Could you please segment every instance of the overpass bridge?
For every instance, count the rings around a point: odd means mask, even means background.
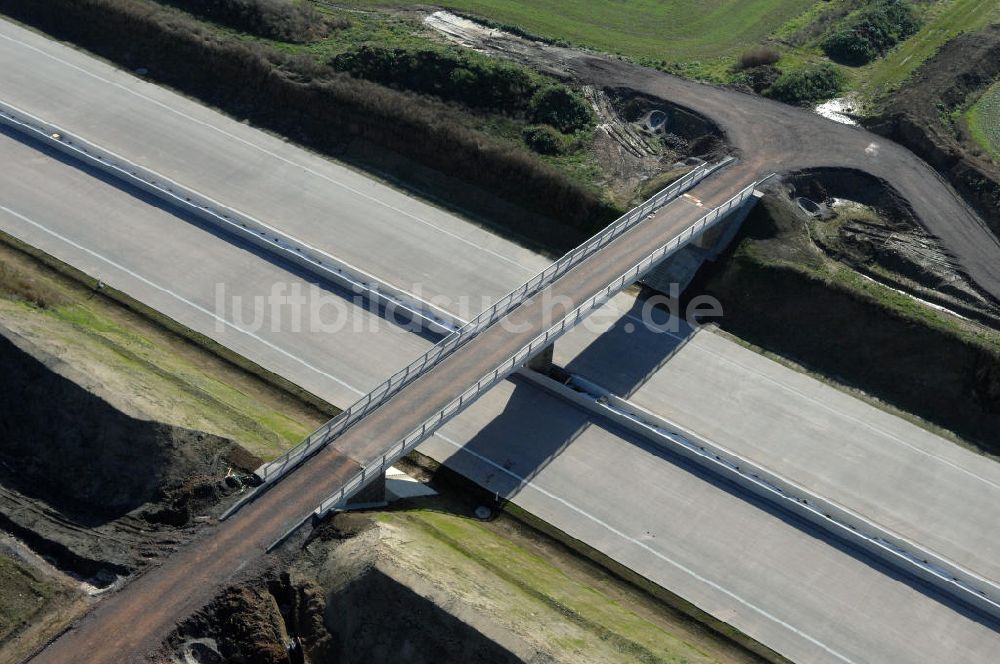
[[[753,203],[759,180],[746,181],[746,173],[722,164],[699,164],[688,174],[496,302],[472,320],[458,326],[443,319],[438,311],[428,313],[428,327],[453,328],[436,346],[363,397],[283,457],[257,470],[262,485],[197,540],[101,603],[79,626],[61,636],[36,656],[35,662],[71,662],[76,654],[86,651],[90,662],[119,662],[141,657],[143,648],[162,640],[179,620],[208,603],[226,582],[313,515],[329,512],[382,476],[386,468],[495,385],[544,350],[612,296],[634,283],[675,251],[703,236],[708,230]],[[325,276],[328,270],[344,274],[327,256],[312,256],[288,238],[258,232],[219,206],[62,130],[9,107],[0,107],[0,121],[163,199],[197,212],[200,216],[246,237],[246,230],[275,252],[291,252],[297,263]],[[363,284],[372,300],[399,304],[418,319],[422,317],[418,302],[403,302],[396,293],[369,281]]]
[[[636,282],[674,252],[702,236],[708,230],[753,203],[755,189],[763,180],[746,183],[733,195],[711,206],[696,198],[675,200],[705,177],[733,162],[730,158],[712,166],[704,163],[508,294],[474,318],[453,330],[429,351],[404,367],[281,457],[260,467],[255,473],[262,485],[223,515],[226,519],[261,492],[328,446],[352,458],[362,469],[331,493],[315,510],[319,517],[337,507],[384,474],[385,470],[477,399],[480,394],[522,367],[614,295]],[[716,185],[715,200],[732,184]]]
[[[319,455],[324,445],[310,446],[303,458],[310,459],[296,472],[290,473],[280,482],[271,482],[269,490],[260,492],[256,496],[257,502],[245,506],[238,516],[221,524],[209,524],[191,549],[199,549],[180,551],[181,555],[176,562],[170,561],[163,571],[134,580],[123,593],[124,598],[112,597],[105,601],[115,601],[106,609],[102,605],[94,616],[86,621],[83,629],[75,630],[65,637],[74,645],[86,644],[88,654],[111,661],[131,660],[131,655],[138,653],[143,644],[154,644],[155,636],[162,632],[163,626],[171,627],[170,616],[182,615],[200,607],[206,599],[210,599],[220,583],[232,578],[241,567],[252,562],[282,528],[294,523],[304,515],[307,519],[315,505],[329,504],[331,499],[336,499],[344,494],[326,495],[334,486],[341,486],[351,492],[357,486],[354,482],[359,476],[363,482],[377,476],[370,466],[362,467],[353,459],[342,454]],[[829,138],[839,127],[813,127],[809,133],[789,131],[789,122],[780,121],[785,115],[797,112],[780,106],[758,108],[764,101],[748,99],[735,103],[721,91],[710,88],[698,88],[689,92],[694,100],[708,100],[715,104],[721,95],[721,104],[730,107],[730,112],[741,116],[741,121],[745,120],[747,104],[756,105],[754,115],[759,120],[751,124],[756,143],[748,143],[743,132],[737,126],[734,143],[746,158],[734,167],[703,183],[693,193],[709,203],[707,210],[711,207],[710,201],[723,200],[730,193],[743,184],[753,179],[755,172],[766,172],[766,167],[780,163],[784,169],[802,165],[802,159],[816,159],[816,155],[822,153],[822,159],[840,163],[831,152],[845,154],[856,147],[856,154],[869,155],[863,150],[865,142],[857,146],[858,141],[868,141],[863,132],[840,132],[835,142]],[[339,283],[360,287],[368,292],[371,299],[383,303],[387,306],[395,304],[407,310],[416,319],[425,320],[427,328],[434,329],[437,324],[441,331],[448,334],[465,325],[466,321],[456,320],[448,317],[448,312],[436,311],[432,308],[423,308],[425,303],[406,298],[407,294],[394,291],[391,285],[371,280],[371,275],[342,264],[330,264],[329,256],[294,241],[268,225],[255,226],[252,219],[236,220],[224,207],[210,200],[189,196],[190,192],[185,192],[168,182],[159,182],[168,188],[160,192],[171,205],[192,206],[201,210],[198,216],[210,217],[214,214],[219,223],[228,223],[234,233],[247,235],[252,234],[257,242],[276,254],[303,265],[312,264],[319,275],[326,268],[328,278]],[[601,417],[615,421],[620,429],[626,429],[640,434],[648,440],[680,435],[686,436],[691,455],[704,457],[706,448],[712,453],[711,442],[694,438],[690,433],[671,428],[671,424],[655,417],[655,413],[644,412],[635,404],[602,395],[600,386],[591,386],[582,390],[560,390],[580,403],[581,409],[586,408]],[[712,457],[707,458],[708,464],[716,464],[719,477],[732,470],[744,472],[742,479],[749,485],[755,483],[763,490],[771,492],[776,500],[796,500],[807,495],[800,487],[790,486],[774,477],[764,478],[767,483],[761,486],[760,468],[754,471],[747,459],[724,453],[716,449]],[[939,203],[945,207],[931,208],[931,222],[935,216],[943,221],[950,221],[954,215],[936,212],[947,209],[948,196],[940,194],[943,186],[932,178],[921,181],[925,189],[935,194],[926,196],[923,202]],[[24,66],[23,71],[31,71],[32,86],[28,86],[29,91],[37,88],[43,90],[45,95],[53,97],[53,89],[61,89],[50,79],[42,79],[40,75],[45,67],[32,60],[32,67]],[[57,108],[63,121],[74,126],[87,127],[87,118],[91,117],[85,111],[86,103],[65,108]],[[398,389],[412,384],[412,376],[405,373],[402,377],[396,377],[386,384],[385,395],[389,401],[383,401],[383,406],[392,407],[392,395],[399,395]],[[823,505],[814,495],[808,495],[808,507],[802,502],[803,511],[808,509],[814,512],[816,522],[829,522],[828,505]],[[186,144],[181,144],[171,151],[163,151],[204,165],[205,154],[201,152],[199,160],[192,159],[191,140]],[[154,117],[144,118],[157,133],[170,134],[165,128],[174,127],[168,116],[165,121],[161,114]],[[178,170],[170,171],[170,160],[152,162],[187,181],[198,181],[198,171]],[[201,115],[188,109],[193,117],[184,116],[188,123],[176,130],[178,138],[193,135],[192,129]],[[76,651],[70,646],[63,646],[61,640],[59,645],[53,646],[53,652],[63,653],[63,660],[68,661],[78,657],[81,651]],[[217,187],[205,189],[224,200],[247,202],[238,196]],[[873,166],[892,171],[904,171],[898,157],[891,161],[884,161],[881,165],[865,162],[869,167]],[[384,265],[373,265],[357,256],[345,256],[379,274],[393,274],[384,270]],[[100,79],[107,85],[92,96],[110,95],[109,90],[124,90],[129,84],[118,83],[118,88],[111,88],[112,78],[105,72],[109,80]],[[502,282],[503,287],[489,288],[480,285],[477,292],[501,292],[524,277],[520,273],[516,279]],[[30,95],[17,98],[27,108],[44,108],[47,114],[54,107],[35,103]],[[246,208],[253,211],[263,219],[277,218],[273,210],[258,206]],[[54,138],[50,135],[44,135],[43,140],[59,143],[70,149],[74,138],[69,136]],[[119,112],[115,123],[109,125],[124,136],[129,134],[121,127],[121,119],[130,114]],[[274,189],[269,189],[269,194],[279,208],[288,205],[287,197],[275,196]],[[130,146],[112,141],[108,145],[115,146],[125,154],[136,154]],[[115,102],[101,98],[101,103],[112,108],[133,108],[127,104],[115,106]],[[827,143],[822,151],[804,148],[809,142],[810,138],[814,144]],[[603,482],[606,487],[614,484],[613,468],[609,470]],[[807,125],[812,119],[804,113],[798,113],[797,123]],[[629,477],[628,483],[632,483],[635,470],[649,470],[631,468],[628,473],[618,473],[619,481],[622,475]],[[92,134],[102,141],[115,136],[114,132]],[[769,109],[774,111],[767,123],[760,123],[759,118],[768,116],[760,113]],[[139,171],[132,173],[119,169],[117,176],[122,177],[139,176]],[[597,469],[602,465],[593,455],[587,468]],[[367,414],[375,413],[379,408],[368,403],[364,409]],[[491,400],[504,391],[505,386],[498,386],[490,396]],[[89,78],[90,85],[80,87],[79,91],[98,89]],[[586,448],[577,455],[594,454],[599,449],[594,445],[588,453]],[[95,629],[85,626],[97,622],[103,631],[100,635]],[[247,141],[239,131],[228,138]],[[315,441],[331,442],[329,438],[322,436],[310,438]],[[606,454],[606,463],[615,463],[614,454]],[[834,526],[849,524],[848,520],[840,518],[838,523],[830,522]],[[389,261],[398,257],[382,253],[383,261]],[[788,607],[792,615],[801,609],[801,605]],[[107,162],[105,170],[114,171],[117,165]],[[100,160],[107,157],[92,153],[88,158]],[[776,132],[789,135],[783,140],[776,139]],[[736,521],[732,519],[721,524],[730,528]],[[886,145],[882,152],[883,158],[892,151]],[[788,540],[782,539],[782,550],[788,550]],[[782,152],[789,145],[793,145],[794,153]],[[676,202],[679,204],[693,204],[689,198]],[[19,85],[11,85],[5,94],[12,93]],[[297,232],[295,225],[286,225],[293,233]],[[660,477],[648,471],[645,478]],[[560,385],[556,384],[545,387],[554,391]],[[773,127],[771,131],[759,131],[760,127]],[[339,243],[332,251],[339,253],[342,247]],[[460,406],[465,407],[471,402],[467,400],[463,403],[459,398]],[[292,468],[298,462],[293,460],[285,467]],[[276,158],[274,162],[292,165],[288,160],[282,162]],[[373,220],[368,210],[365,217],[366,221]],[[927,639],[931,631],[923,631],[923,638]],[[339,443],[334,440],[330,446],[335,449]],[[610,69],[614,77],[618,76],[619,71]],[[73,71],[86,72],[77,65]],[[301,237],[317,239],[315,235],[307,235]],[[607,502],[607,496],[602,493],[601,500]],[[95,131],[95,125],[91,125],[87,131]],[[389,209],[385,202],[381,201],[382,208]],[[782,558],[781,563],[787,563],[790,558]],[[96,115],[103,120],[108,118],[102,114]],[[723,187],[718,178],[722,178],[726,181]],[[485,386],[476,394],[480,394],[487,390]],[[903,556],[908,552],[900,551],[898,558]],[[864,619],[854,615],[855,620],[859,622]],[[529,263],[538,269],[540,263]],[[57,61],[62,65],[70,64],[62,60]],[[143,140],[136,143],[147,144],[151,142]],[[885,625],[882,620],[871,622]],[[136,116],[143,115],[133,111],[131,115]],[[572,308],[571,304],[564,307],[567,311]],[[480,407],[488,401],[484,400],[479,402]],[[866,564],[872,563],[868,558],[864,558]],[[208,160],[209,165],[220,163]],[[380,253],[373,253],[372,258],[378,257]],[[465,343],[471,341],[473,337],[467,337]],[[44,53],[36,48],[33,53]],[[778,113],[778,122],[772,117]],[[150,597],[157,597],[156,601],[151,602]],[[260,472],[266,474],[267,470],[262,468]],[[461,262],[461,255],[454,257]],[[461,270],[455,270],[456,274],[462,274]],[[717,508],[718,504],[713,502],[712,507]],[[761,558],[763,554],[758,554],[757,561]],[[922,564],[917,559],[913,564]],[[204,134],[199,134],[200,138],[205,139]],[[484,282],[488,286],[495,282]],[[326,465],[319,466],[325,459]],[[138,584],[134,590],[131,584]],[[342,240],[347,236],[341,236],[338,241]],[[730,508],[739,507],[735,503]],[[243,181],[242,177],[233,180]],[[357,383],[365,386],[370,383]],[[852,523],[844,529],[853,527]],[[455,282],[446,282],[453,286]],[[745,516],[743,512],[734,512]],[[894,523],[891,519],[885,523]],[[754,520],[754,526],[760,525]],[[339,372],[343,367],[337,366]],[[766,145],[759,140],[767,141]],[[60,659],[54,655],[52,659]]]
[[[477,399],[479,395],[526,364],[615,294],[636,282],[677,250],[699,239],[709,229],[744,209],[753,199],[755,187],[771,176],[746,183],[743,170],[726,169],[736,161],[731,156],[711,165],[701,160],[687,173],[504,296],[468,322],[406,290],[366,272],[246,214],[240,212],[15,106],[0,101],[0,123],[208,222],[228,234],[251,243],[324,279],[368,298],[393,316],[400,312],[430,331],[447,334],[434,347],[386,380],[282,456],[255,471],[261,485],[223,515],[225,520],[304,462],[331,445],[356,462],[361,470],[331,493],[316,509],[318,516],[329,512],[384,474],[385,470]],[[353,436],[353,430],[386,408],[393,412],[399,407],[407,416],[392,418],[394,438],[387,438],[376,428]],[[714,179],[702,185],[707,201],[685,193],[714,174]]]

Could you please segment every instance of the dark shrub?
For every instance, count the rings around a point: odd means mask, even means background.
[[[823,49],[826,54],[836,61],[846,65],[859,66],[874,60],[879,54],[870,41],[850,28],[837,31],[823,42]]]
[[[292,42],[305,42],[318,36],[325,27],[322,15],[306,2],[287,0],[165,0],[169,3],[191,12],[234,28],[269,38]]]
[[[539,80],[522,67],[473,54],[458,53],[450,50],[393,48],[366,45],[355,51],[339,54],[331,60],[330,65],[336,70],[349,73],[353,76],[462,103],[471,107],[509,112],[526,110],[532,96],[540,87]]]
[[[748,84],[755,92],[760,93],[771,87],[778,79],[782,73],[780,69],[772,65],[762,65],[745,70],[743,73],[746,78]]]
[[[764,46],[759,46],[746,51],[739,57],[737,65],[739,69],[747,69],[767,65],[772,65],[778,62],[781,56],[780,52],[773,48]]]
[[[573,131],[589,124],[590,114],[588,105],[569,88],[554,82],[544,87],[546,79],[522,66],[471,52],[445,48],[414,48],[365,45],[356,50],[338,54],[328,64],[335,70],[360,78],[396,88],[434,96],[475,108],[511,114],[530,112],[534,122],[551,124],[563,131]],[[235,2],[262,2],[266,0],[225,0]]]
[[[622,106],[621,112],[622,116],[626,121],[631,122],[638,121],[645,113],[649,104],[643,100],[638,98],[632,98],[625,102]]]
[[[836,96],[841,90],[844,84],[844,76],[842,71],[834,65],[824,64],[815,67],[786,73],[780,76],[767,91],[768,96],[790,103],[811,102],[830,98]]]
[[[532,98],[529,105],[529,112],[531,120],[536,123],[550,125],[566,133],[587,127],[592,122],[592,115],[589,107],[585,101],[564,86],[560,85],[552,85],[539,90]]]
[[[860,11],[851,18],[847,26],[829,36],[822,44],[823,51],[833,60],[850,65],[863,65],[885,54],[895,45],[911,36],[919,30],[921,24],[910,3],[903,0],[881,0]]]
[[[705,134],[691,141],[687,146],[689,154],[699,156],[713,158],[717,156],[722,156],[725,152],[726,145],[718,136],[711,134]]]
[[[527,126],[523,131],[522,135],[525,142],[531,149],[538,153],[546,155],[555,155],[563,153],[565,150],[564,138],[559,132],[550,126],[546,125]]]

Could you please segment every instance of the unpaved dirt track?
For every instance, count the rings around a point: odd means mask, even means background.
[[[514,334],[506,326],[494,325],[402,391],[230,519],[214,527],[170,558],[162,567],[148,572],[102,603],[75,628],[52,643],[35,658],[35,662],[140,662],[159,646],[177,622],[209,602],[242,569],[252,564],[286,529],[302,520],[363,466],[367,465],[470,386],[559,319],[563,313],[555,312],[554,321],[544,312],[546,298],[544,293],[514,309],[506,318],[519,330]],[[693,190],[707,207],[699,207],[686,198],[678,199],[604,248],[548,287],[552,302],[571,302],[566,312],[581,304],[708,212],[709,207],[723,202],[745,185],[740,170],[726,169]]]
[[[691,108],[715,122],[724,130],[731,145],[740,152],[741,161],[738,166],[749,174],[775,171],[784,174],[815,167],[840,167],[861,170],[885,181],[908,201],[921,224],[932,234],[938,237],[970,277],[983,289],[1000,302],[1000,241],[978,216],[932,168],[899,145],[863,129],[833,122],[805,110],[736,91],[697,83],[616,61],[579,55],[569,64],[582,79],[610,87],[627,87]]]
[[[427,22],[456,41],[502,55],[560,76],[568,75],[583,83],[606,88],[625,88],[689,108],[711,120],[725,132],[729,144],[738,151],[747,179],[772,171],[784,174],[811,168],[834,167],[858,169],[885,181],[909,202],[919,220],[929,232],[939,238],[969,277],[1000,303],[1000,240],[937,172],[902,146],[861,128],[840,124],[806,110],[735,90],[691,81],[615,59],[530,41],[493,30],[484,30],[466,21],[435,20],[446,12],[432,15]]]

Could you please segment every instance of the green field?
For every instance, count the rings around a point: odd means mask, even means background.
[[[488,18],[504,24],[512,24],[545,38],[567,40],[573,43],[638,59],[682,63],[731,57],[748,46],[758,44],[786,22],[811,8],[817,0],[716,0],[664,2],[660,0],[596,1],[588,0],[450,0],[442,6]],[[387,2],[383,0],[349,0],[344,4],[373,6],[426,5],[422,2]]]
[[[981,97],[976,104],[971,107],[967,114],[967,122],[974,139],[991,154],[995,160],[1000,161],[1000,83],[997,83],[986,91]]]

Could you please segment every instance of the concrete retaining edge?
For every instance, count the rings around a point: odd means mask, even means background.
[[[222,204],[196,191],[88,141],[16,107],[0,101],[0,123],[88,165],[98,169],[127,184],[135,187],[226,232],[265,250],[270,254],[292,263],[325,280],[331,281],[353,293],[365,295],[392,311],[403,311],[406,315],[438,333],[451,333],[465,322],[447,311],[340,259],[295,238],[261,221]]]
[[[588,412],[608,420],[653,443],[692,462],[713,475],[726,479],[782,510],[794,514],[837,538],[865,551],[896,570],[924,581],[953,599],[1000,621],[1000,586],[841,505],[822,497],[787,479],[681,426],[617,396],[585,378],[573,375],[568,386],[536,372],[523,371],[521,375],[536,385]]]

